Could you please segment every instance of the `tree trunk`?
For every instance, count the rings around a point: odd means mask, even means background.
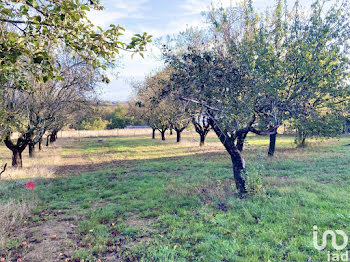
[[[163,142],[165,139],[165,130],[163,131],[161,131],[161,138]]]
[[[6,147],[12,151],[12,166],[15,167],[21,168],[22,166],[22,153],[25,149],[29,141],[29,140],[26,139],[26,136],[22,137],[18,137],[16,145],[11,139],[10,134],[9,134],[5,137],[4,142],[6,146]]]
[[[38,143],[38,148],[40,152],[42,149],[42,139],[41,137]]]
[[[245,165],[244,160],[238,148],[234,149],[230,152],[233,169],[234,178],[236,183],[236,187],[240,194],[242,195],[247,193],[246,184],[246,182],[243,176],[242,176],[245,171]]]
[[[297,130],[297,136],[295,140],[295,142],[297,145],[297,147],[305,147],[306,145],[305,141],[306,143],[306,140],[307,134],[304,132],[300,130]]]
[[[19,150],[15,148],[11,149],[12,151],[12,165],[13,167],[22,168],[22,152]]]
[[[33,142],[32,141],[28,143],[29,153],[29,157],[32,158],[34,157],[35,153],[35,146]]]
[[[200,133],[200,147],[204,146],[205,145],[205,141],[206,135],[203,131],[203,133]]]
[[[268,156],[272,157],[273,155],[274,157],[275,149],[276,142],[277,132],[275,133],[270,135],[270,141],[269,145]]]
[[[243,176],[245,172],[245,163],[242,155],[235,144],[235,139],[234,137],[230,137],[228,133],[223,132],[221,128],[218,127],[214,121],[210,117],[209,122],[212,127],[212,128],[218,137],[228,153],[230,154],[233,167],[233,173],[236,185],[237,190],[238,190],[240,195],[242,196],[247,193],[246,184],[245,178]]]
[[[247,135],[248,134],[242,134],[241,136],[240,134],[237,138],[237,147],[240,152],[244,151],[243,150],[244,142]]]
[[[152,128],[152,139],[155,139],[155,133],[156,129],[154,128]]]
[[[47,135],[46,145],[48,148],[49,145],[50,135]]]
[[[54,143],[56,140],[56,135],[53,131],[50,136],[50,143]]]
[[[173,130],[174,129],[170,128],[170,135],[173,135]]]
[[[177,130],[176,129],[177,138],[177,142],[178,144],[181,140],[181,132],[183,131]]]

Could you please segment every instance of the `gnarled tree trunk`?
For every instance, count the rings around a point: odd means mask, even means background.
[[[28,144],[29,153],[29,157],[32,158],[35,156],[35,145],[33,141],[31,139]]]
[[[269,145],[268,156],[272,157],[273,155],[274,157],[275,149],[276,142],[277,132],[275,133],[270,135],[270,140]]]
[[[176,130],[177,138],[176,142],[177,141],[178,144],[181,140],[181,131]]]
[[[234,178],[236,182],[236,186],[240,193],[243,194],[247,193],[246,186],[246,182],[243,176],[243,174],[245,171],[245,163],[242,155],[238,149],[237,147],[233,147],[230,153],[233,169]]]
[[[268,156],[273,156],[275,151],[275,147],[277,134],[277,130],[279,126],[280,125],[270,125],[268,130],[258,130],[252,127],[250,127],[250,131],[258,135],[269,135],[270,137],[270,141],[268,153]]]
[[[56,133],[54,132],[52,132],[50,136],[50,143],[54,143],[55,142],[57,137],[56,138]]]
[[[162,130],[161,132],[160,130],[162,142],[163,141],[165,140],[165,134],[166,130]]]
[[[243,151],[244,142],[247,135],[247,133],[244,133],[240,135],[237,138],[237,144],[236,142],[238,150],[241,152]]]
[[[241,153],[235,144],[235,137],[232,137],[222,131],[211,118],[209,122],[211,126],[220,140],[224,146],[226,150],[230,155],[233,167],[233,173],[236,185],[236,187],[239,192],[241,196],[247,193],[245,177],[244,179],[243,175],[245,171],[245,162]]]
[[[166,131],[168,128],[169,127],[161,127],[163,128],[158,128],[158,129],[161,134],[161,138],[163,142],[165,139],[165,135]]]
[[[41,137],[38,143],[38,148],[40,152],[42,149],[42,139]]]
[[[178,128],[176,125],[174,128],[176,132],[177,136],[177,143],[181,142],[181,134],[185,129],[188,125],[189,123],[188,121],[187,123],[185,122],[184,126],[183,124],[181,128]]]
[[[22,153],[28,144],[29,140],[24,137],[18,137],[16,145],[11,139],[10,134],[9,134],[5,137],[4,141],[5,145],[12,151],[12,166],[15,167],[20,168],[23,166],[22,159]]]
[[[12,165],[13,167],[22,168],[23,164],[22,159],[22,152],[18,149],[16,148],[12,150]]]
[[[200,133],[200,147],[201,147],[205,145],[205,141],[206,135],[205,133]]]
[[[192,122],[195,128],[195,130],[200,136],[200,147],[204,146],[205,144],[205,139],[207,135],[210,130],[210,125],[208,123],[204,123],[200,124],[198,119],[198,122],[196,119],[192,119]],[[202,122],[205,122],[203,119]]]

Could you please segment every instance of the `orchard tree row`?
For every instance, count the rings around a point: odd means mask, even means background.
[[[193,123],[196,131],[200,136],[200,146],[204,145],[206,136],[210,130],[209,122],[207,116],[200,108],[185,100],[179,98],[180,95],[179,90],[172,90],[169,92],[169,86],[173,72],[173,67],[167,66],[164,70],[157,73],[146,78],[145,82],[136,82],[132,84],[135,90],[135,98],[129,104],[130,115],[132,115],[137,119],[143,119],[152,129],[152,139],[155,139],[155,133],[157,129],[161,133],[161,140],[165,140],[165,134],[168,129],[172,135],[173,130],[176,132],[177,142],[181,142],[181,133],[188,127],[190,123]]]
[[[58,131],[68,124],[75,122],[78,115],[85,114],[93,107],[97,85],[102,82],[110,82],[105,72],[110,67],[114,66],[119,52],[123,50],[142,53],[145,49],[146,44],[151,41],[147,33],[135,35],[128,44],[121,41],[120,37],[125,29],[119,26],[112,25],[106,30],[95,26],[88,20],[87,15],[91,9],[98,10],[104,9],[98,0],[62,0],[58,1],[20,0],[5,0],[0,2],[0,138],[12,152],[12,166],[22,167],[22,152],[28,147],[30,156],[34,156],[34,148],[37,143],[40,150],[43,138],[46,134],[47,144],[56,140]]]
[[[304,146],[306,137],[315,135],[331,137],[342,132],[344,124],[350,113],[349,60],[350,13],[348,0],[338,1],[331,5],[328,1],[316,0],[305,13],[297,0],[292,8],[287,8],[284,1],[277,0],[274,10],[262,14],[256,13],[251,0],[247,0],[237,7],[225,8],[213,8],[205,14],[207,25],[206,29],[200,30],[190,29],[164,44],[163,49],[165,65],[163,70],[148,78],[136,87],[135,110],[146,119],[148,123],[154,130],[158,129],[162,134],[171,127],[179,133],[192,121],[199,124],[198,129],[205,122],[213,130],[231,157],[235,182],[238,190],[243,196],[246,192],[246,167],[242,152],[244,142],[248,133],[270,136],[269,156],[274,156],[277,130],[283,123],[291,123],[296,130],[298,143]]]

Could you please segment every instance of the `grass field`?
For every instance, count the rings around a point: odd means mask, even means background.
[[[324,141],[312,140],[306,149],[296,149],[292,137],[278,137],[276,157],[269,160],[266,156],[268,137],[249,136],[243,152],[247,163],[251,194],[242,200],[238,197],[232,178],[232,168],[230,159],[217,139],[212,135],[208,138],[206,147],[200,148],[196,137],[188,134],[180,144],[175,144],[175,135],[164,142],[144,136],[130,137],[105,137],[101,142],[96,138],[62,138],[54,145],[39,153],[34,160],[24,159],[25,168],[21,171],[9,169],[3,176],[0,185],[0,254],[7,261],[84,261],[295,261],[327,261],[327,250],[331,250],[330,244],[324,251],[315,250],[312,240],[313,226],[317,225],[320,233],[329,229],[350,232],[350,137]],[[10,155],[6,148],[0,147],[1,162],[6,161]],[[33,192],[26,189],[27,176],[37,185]]]

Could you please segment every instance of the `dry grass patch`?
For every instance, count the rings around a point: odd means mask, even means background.
[[[32,210],[37,206],[37,200],[33,197],[29,200],[31,201],[25,200],[19,202],[9,201],[8,203],[0,205],[0,250],[4,250],[9,242],[9,233],[24,222],[26,217],[30,215]]]

